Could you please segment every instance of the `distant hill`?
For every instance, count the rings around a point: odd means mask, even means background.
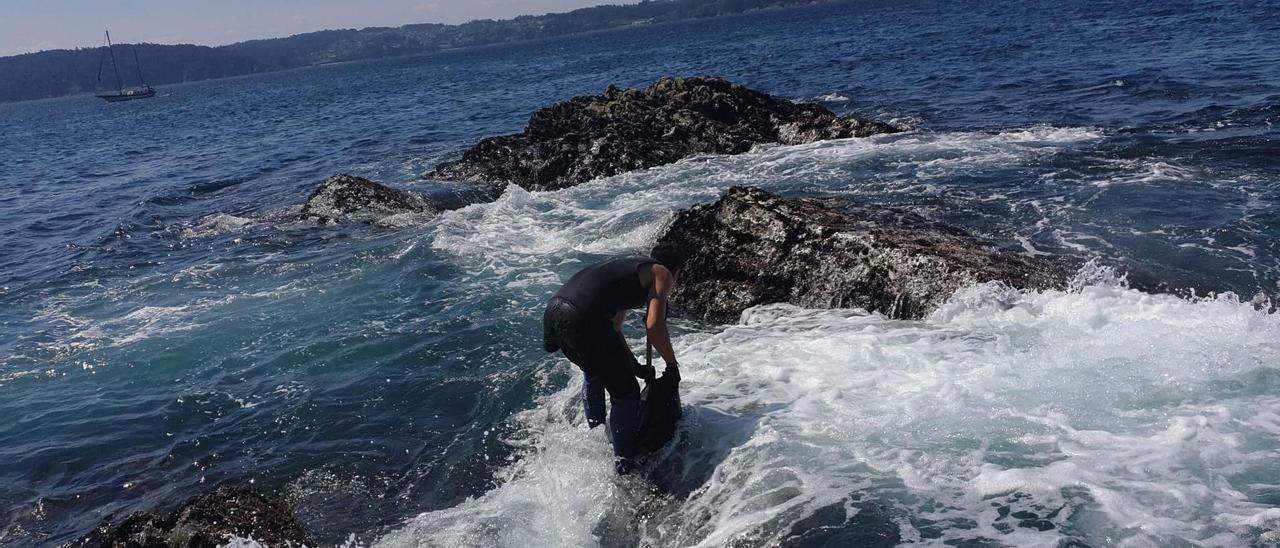
[[[124,44],[116,50],[122,77],[128,85],[136,85],[138,79],[130,48],[136,47],[147,82],[154,85],[201,80],[272,71],[326,63],[396,56],[471,46],[538,39],[639,24],[719,16],[769,8],[819,3],[829,0],[648,0],[633,5],[603,5],[564,13],[518,17],[507,20],[478,20],[458,25],[428,24],[320,31],[282,38],[254,40],[216,47],[190,45]],[[102,47],[47,51],[0,58],[0,102],[49,98],[95,91]],[[114,78],[107,67],[101,79],[108,86],[113,85]]]

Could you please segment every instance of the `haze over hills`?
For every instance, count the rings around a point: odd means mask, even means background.
[[[505,20],[479,20],[457,25],[427,23],[401,26],[317,31],[283,38],[254,40],[216,47],[192,45],[118,44],[116,52],[124,85],[136,85],[139,77],[130,52],[135,47],[147,82],[154,85],[202,80],[288,69],[319,64],[413,54],[463,47],[537,39],[632,25],[735,14],[753,10],[818,3],[830,0],[649,0],[633,5],[604,5],[562,13],[521,17]],[[97,80],[102,47],[54,50],[0,58],[0,102],[49,98],[89,92],[115,86],[110,68],[103,68],[100,85]]]

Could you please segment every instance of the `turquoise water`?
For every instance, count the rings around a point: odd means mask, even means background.
[[[840,4],[599,33],[564,39],[165,87],[155,100],[106,105],[89,96],[0,106],[0,430],[0,542],[21,546],[65,543],[108,517],[175,503],[222,482],[249,482],[285,494],[324,543],[371,545],[796,545],[898,543],[1013,545],[1266,545],[1280,528],[1279,319],[1257,306],[1280,293],[1277,119],[1280,114],[1280,17],[1268,4],[1243,2],[910,4]],[[1028,293],[974,286],[925,321],[894,321],[853,311],[817,311],[775,306],[751,310],[733,327],[676,321],[689,421],[651,483],[612,477],[604,435],[582,425],[572,366],[538,348],[540,307],[563,279],[591,260],[645,250],[674,210],[710,200],[737,183],[791,195],[836,195],[903,208],[961,225],[1025,252],[1098,257],[1068,292]],[[693,159],[553,193],[508,192],[501,199],[402,227],[320,227],[291,220],[308,192],[327,175],[345,171],[421,191],[434,187],[420,176],[484,136],[518,131],[534,109],[568,97],[690,74],[716,74],[778,95],[906,125],[909,133]],[[1124,273],[1138,286],[1178,288],[1173,297],[1127,288]]]

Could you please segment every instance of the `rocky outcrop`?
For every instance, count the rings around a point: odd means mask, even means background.
[[[317,546],[294,518],[290,505],[282,499],[267,495],[249,486],[223,486],[210,493],[194,497],[166,515],[144,512],[133,513],[114,528],[104,524],[89,535],[70,545],[79,548],[105,547],[118,548],[141,546],[166,547],[212,548],[226,544],[233,536],[257,541],[260,545],[272,547]]]
[[[325,223],[333,223],[345,220],[355,220],[389,224],[396,224],[388,219],[403,216],[431,216],[442,211],[460,208],[473,203],[491,201],[498,196],[491,187],[470,185],[457,186],[439,185],[428,194],[421,194],[392,188],[361,177],[344,174],[340,174],[328,178],[310,195],[301,210],[299,217],[303,220]]]
[[[678,243],[691,254],[672,298],[675,307],[690,316],[718,322],[735,322],[747,307],[771,303],[789,303],[806,307],[856,307],[903,319],[923,317],[947,300],[956,290],[975,283],[997,281],[1021,288],[1047,288],[1065,286],[1067,271],[1060,261],[999,250],[962,230],[930,222],[910,214],[865,208],[837,200],[786,199],[752,187],[734,187],[717,202],[680,211],[658,241]]]
[[[610,88],[601,96],[578,97],[535,112],[523,133],[483,139],[456,161],[444,163],[432,174],[434,178],[482,182],[503,186],[511,182],[529,190],[551,190],[569,187],[600,177],[667,164],[698,154],[739,154],[760,143],[801,144],[820,140],[863,136],[900,131],[889,124],[835,115],[820,105],[790,102],[713,77],[665,78],[643,90]]]
[[[309,196],[300,213],[300,219],[326,223],[332,223],[343,219],[357,217],[367,219],[375,219],[392,215],[411,213],[431,213],[435,212],[430,202],[420,195],[392,188],[360,177],[344,174],[340,174],[328,178]]]
[[[509,182],[531,190],[552,190],[570,187],[597,178],[675,162],[699,154],[737,154],[763,143],[795,144],[900,131],[889,124],[849,117],[839,117],[819,105],[786,101],[714,77],[665,78],[643,90],[610,88],[601,96],[578,97],[534,112],[524,133],[483,139],[459,160],[442,164],[429,177],[440,180],[429,195],[399,190],[360,177],[342,174],[328,178],[309,196],[299,215],[300,219],[324,223],[355,220],[395,225],[400,218],[412,219],[497,198]]]

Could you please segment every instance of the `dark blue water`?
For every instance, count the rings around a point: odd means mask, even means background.
[[[747,545],[894,542],[1042,545],[1073,541],[1094,545],[1264,545],[1280,535],[1280,320],[1265,310],[1280,288],[1280,9],[1263,2],[922,2],[838,4],[597,33],[561,39],[164,87],[155,100],[106,105],[89,96],[0,106],[0,542],[21,546],[66,543],[108,517],[171,504],[223,482],[248,482],[285,494],[323,542],[400,545]],[[1029,293],[975,286],[925,322],[896,322],[852,312],[766,307],[730,327],[680,323],[676,345],[687,370],[683,443],[663,460],[666,495],[609,474],[607,440],[581,425],[572,366],[538,348],[540,306],[562,280],[590,260],[646,249],[674,210],[711,200],[733,184],[751,184],[789,195],[844,195],[960,224],[1022,252],[1098,257],[1069,292]],[[643,86],[664,75],[715,74],[773,94],[909,126],[909,133],[701,158],[552,193],[510,192],[498,201],[400,227],[320,227],[291,220],[318,181],[339,171],[427,191],[422,175],[485,136],[515,132],[540,106],[613,86]],[[1140,292],[1115,279],[1125,273],[1141,288],[1176,288],[1178,297]]]

